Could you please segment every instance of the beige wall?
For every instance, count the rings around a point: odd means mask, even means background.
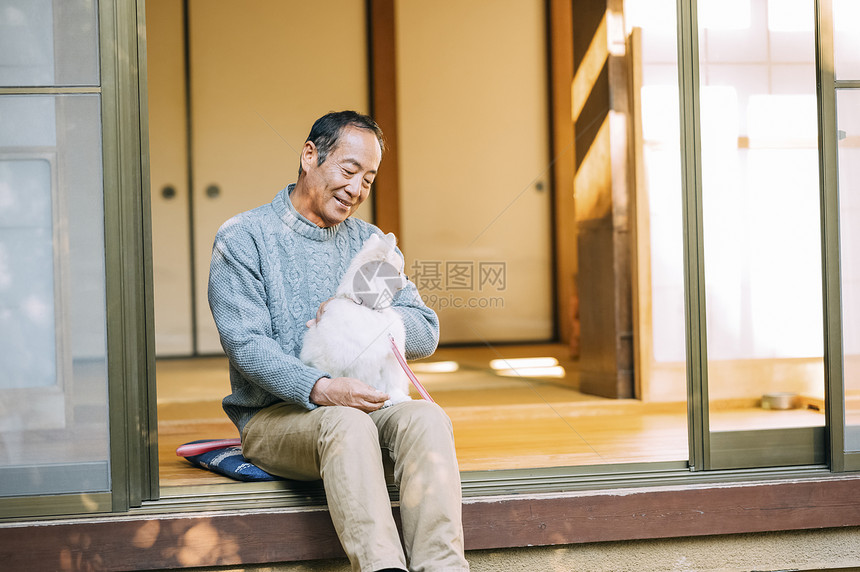
[[[473,287],[422,287],[426,302],[440,313],[443,341],[547,341],[554,329],[551,258],[549,123],[544,1],[466,2],[448,0],[444,3],[397,2],[398,144],[400,163],[401,237],[410,276],[415,262],[439,264],[445,281],[447,265],[466,263]],[[160,356],[189,354],[191,350],[191,248],[195,254],[195,284],[199,353],[221,352],[205,295],[212,239],[216,230],[229,216],[269,201],[278,189],[295,180],[296,156],[313,119],[332,109],[369,110],[364,3],[351,0],[315,4],[261,0],[242,10],[227,0],[196,0],[190,3],[190,80],[193,189],[187,189],[181,13],[177,0],[150,0],[147,4],[152,181],[153,243],[157,352]],[[505,264],[504,285],[480,283],[480,264]],[[194,244],[189,247],[187,193],[193,193]],[[161,193],[166,184],[176,188],[176,198],[166,200]],[[216,199],[206,193],[211,184],[221,189]],[[325,37],[338,37],[338,42],[319,42]]]
[[[196,303],[198,353],[222,353],[208,304],[207,289],[212,242],[219,226],[235,214],[268,203],[281,188],[296,180],[299,151],[315,119],[330,111],[345,109],[369,111],[366,23],[364,4],[353,0],[329,0],[325,3],[282,2],[278,0],[258,0],[245,6],[228,0],[193,0],[189,5],[189,31],[193,189],[187,189],[185,102],[181,3],[174,0],[147,0],[148,65],[156,347],[158,356],[190,354],[191,350],[191,303]],[[193,194],[194,245],[189,246],[188,192]],[[191,302],[191,247],[195,254],[195,300]],[[160,191],[168,183],[178,190],[175,198],[165,199]],[[372,198],[361,207],[358,217],[368,219],[372,208]],[[206,193],[210,184],[221,190],[215,198]]]
[[[544,3],[540,0],[404,2],[396,2],[398,121],[402,236],[409,275],[416,280],[426,302],[440,314],[442,343],[488,341],[547,341],[553,336],[551,255],[549,130]],[[505,288],[479,285],[479,264],[505,264]],[[472,270],[475,280],[472,288],[446,284],[448,263]],[[416,260],[424,270],[441,268],[444,282],[436,288],[414,270]]]

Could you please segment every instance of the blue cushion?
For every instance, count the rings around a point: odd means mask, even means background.
[[[268,473],[245,459],[242,455],[240,446],[232,446],[213,450],[194,456],[185,457],[188,461],[197,466],[236,480],[251,482],[281,480],[282,478]],[[199,440],[191,443],[207,442],[212,440]]]

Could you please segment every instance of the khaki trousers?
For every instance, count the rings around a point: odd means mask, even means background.
[[[307,410],[299,406],[279,403],[260,411],[245,426],[242,436],[242,450],[245,457],[268,472],[295,480],[323,480],[331,518],[353,570],[367,572],[388,568],[402,568],[417,572],[442,571],[467,571],[469,567],[464,556],[461,511],[461,488],[450,420],[441,408],[430,402],[418,400],[404,402],[368,414],[354,408],[333,406]],[[393,461],[395,482],[400,492],[400,509],[406,558],[393,517],[385,479],[383,455]]]

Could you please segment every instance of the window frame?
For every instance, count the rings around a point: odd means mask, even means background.
[[[148,461],[141,453],[154,426],[155,412],[146,409],[146,386],[155,387],[146,332],[151,331],[152,321],[147,294],[151,289],[151,262],[145,228],[148,218],[147,158],[141,150],[146,148],[146,133],[141,120],[145,115],[144,83],[138,84],[140,63],[138,56],[144,29],[139,23],[144,4],[130,0],[96,2],[98,33],[99,80],[97,85],[77,86],[0,87],[0,95],[61,95],[82,94],[99,95],[101,108],[104,213],[106,314],[108,377],[110,492],[25,496],[0,499],[0,513],[25,518],[124,511],[147,498],[152,498],[152,456]]]
[[[825,422],[824,427],[803,427],[771,430],[715,432],[710,429],[705,263],[700,93],[698,1],[677,0],[676,4],[678,24],[678,63],[680,107],[682,194],[684,229],[684,268],[688,423],[691,471],[709,471],[734,468],[740,470],[756,468],[756,462],[767,456],[772,463],[842,466],[843,451],[834,449],[835,432],[844,428],[844,403],[842,396],[842,353],[838,232],[838,211],[831,211],[837,195],[835,172],[836,157],[835,98],[831,103],[827,92],[826,69],[832,70],[833,57],[831,0],[815,0],[815,57],[817,88],[819,145],[818,150],[822,264],[821,280],[823,292]]]
[[[688,461],[657,463],[635,463],[573,467],[551,467],[498,471],[474,471],[461,473],[464,498],[471,499],[491,495],[535,493],[557,493],[575,490],[653,486],[672,483],[697,484],[753,481],[766,478],[793,479],[838,472],[835,463],[842,450],[810,451],[805,465],[773,468],[751,466],[735,469],[723,469],[733,439],[721,437],[718,449],[713,449],[708,417],[707,356],[703,235],[701,152],[699,98],[699,70],[697,8],[696,3],[678,0],[678,68],[681,105],[682,172],[683,188],[685,278],[687,345],[688,407],[690,456]],[[201,510],[216,508],[220,494],[233,492],[232,502],[253,503],[254,495],[264,495],[275,506],[302,506],[301,496],[308,494],[308,487],[279,483],[244,486],[241,491],[235,484],[170,487],[165,491],[164,502],[187,508],[197,506]],[[844,404],[831,403],[837,378],[830,374],[826,380],[828,400],[825,427],[792,429],[782,440],[787,444],[808,441],[808,435],[833,434],[832,416],[838,415]],[[831,306],[826,306],[824,312],[828,336],[825,342],[825,368],[841,370],[841,338],[833,335],[833,327],[840,331],[839,320],[826,319]],[[838,257],[824,257],[822,280],[825,291],[839,290]],[[821,194],[824,201],[836,192],[824,174],[826,158],[836,159],[831,150],[820,147]],[[826,225],[828,213],[822,210],[822,247],[826,252],[834,230]],[[823,38],[816,33],[816,59],[821,58]],[[828,119],[824,116],[819,123],[819,131],[824,134]],[[396,491],[391,487],[391,494],[396,500]]]
[[[86,513],[167,514],[186,511],[289,507],[318,507],[320,487],[281,483],[213,485],[159,489],[155,387],[152,270],[146,89],[145,0],[122,0],[98,3],[101,83],[93,88],[0,88],[0,93],[99,93],[102,99],[110,417],[109,421],[112,493],[13,498],[0,500],[0,511],[17,519]],[[689,461],[462,473],[464,498],[475,503],[500,495],[545,494],[561,496],[576,491],[665,486],[704,486],[804,479],[840,480],[844,471],[860,470],[860,454],[845,454],[841,444],[844,426],[838,231],[836,177],[835,86],[832,69],[832,14],[830,0],[816,0],[816,69],[819,76],[819,143],[821,170],[824,312],[825,317],[826,431],[829,438],[828,466],[709,470],[710,444],[708,437],[707,385],[701,192],[701,144],[698,129],[698,54],[695,3],[678,0],[679,78],[681,113],[682,162],[687,346]]]
[[[846,419],[845,410],[844,358],[842,333],[841,262],[839,206],[838,137],[836,109],[836,97],[839,89],[860,89],[860,80],[836,80],[835,72],[833,0],[816,0],[816,19],[815,24],[817,47],[816,60],[819,88],[819,145],[821,158],[822,216],[825,309],[826,322],[825,327],[826,399],[829,434],[830,464],[833,472],[860,471],[860,452],[845,450]]]
[[[702,210],[701,142],[700,136],[698,31],[696,2],[678,1],[678,67],[681,108],[682,169],[685,242],[684,247],[687,344],[689,460],[675,462],[540,468],[503,471],[479,471],[462,473],[464,498],[478,498],[488,495],[556,492],[678,483],[691,484],[742,482],[773,478],[792,479],[820,475],[828,466],[831,474],[851,469],[842,462],[844,451],[832,447],[842,427],[833,420],[844,417],[844,404],[841,400],[841,315],[838,303],[839,282],[838,227],[829,222],[836,219],[827,206],[835,200],[836,190],[827,168],[835,168],[835,99],[829,108],[824,82],[819,82],[819,107],[825,109],[819,118],[822,210],[823,286],[825,293],[825,353],[827,414],[825,429],[831,445],[823,465],[817,457],[809,465],[797,467],[718,470],[713,464],[708,421],[707,356]],[[170,487],[163,491],[163,506],[216,508],[223,494],[231,492],[232,506],[281,506],[285,504],[302,507],[308,487],[280,483],[263,485],[206,485],[186,487]],[[828,59],[832,62],[832,22],[830,0],[816,0],[816,71],[822,75]],[[150,467],[158,467],[155,435],[150,440]],[[150,490],[158,492],[157,469],[150,472]],[[150,379],[148,401],[155,403],[154,380]],[[148,325],[151,320],[151,295],[147,298]],[[147,269],[151,286],[151,261],[149,257]],[[148,188],[148,171],[143,171],[144,183]],[[146,89],[141,75],[141,94]],[[138,50],[145,55],[145,43]],[[144,202],[148,204],[148,193],[144,193]]]

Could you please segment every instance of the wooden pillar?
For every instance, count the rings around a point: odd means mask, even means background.
[[[371,114],[382,129],[386,140],[386,150],[380,171],[374,183],[374,223],[385,232],[392,232],[398,236],[399,246],[403,248],[400,230],[399,170],[397,136],[396,41],[395,0],[368,0],[367,5],[370,56]]]
[[[620,41],[612,36],[615,27],[611,17],[620,17],[622,0],[579,0],[572,2],[574,79],[572,89],[572,110],[576,137],[574,187],[578,256],[577,283],[581,332],[580,353],[580,388],[582,392],[614,398],[634,398],[632,328],[631,255],[628,218],[627,117],[627,83],[623,32]]]
[[[549,0],[549,21],[552,125],[553,189],[556,277],[556,302],[559,340],[570,346],[572,357],[579,357],[579,337],[575,287],[577,260],[575,213],[573,186],[574,170],[574,127],[572,115],[571,88],[573,77],[573,29],[571,0]]]

